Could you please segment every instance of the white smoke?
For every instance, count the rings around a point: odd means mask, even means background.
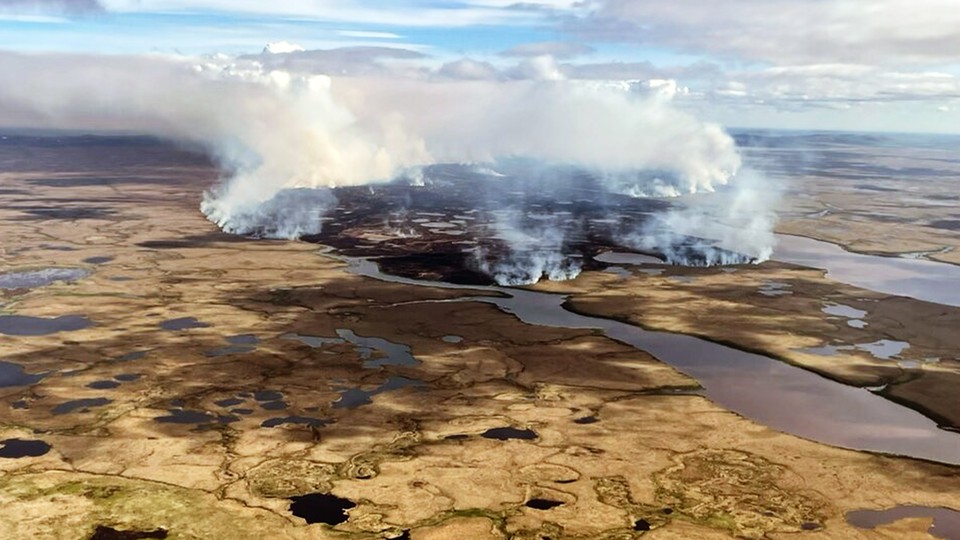
[[[241,205],[231,210],[228,215],[223,212],[229,207],[222,204],[216,190],[206,193],[201,208],[210,220],[220,224],[224,231],[236,234],[248,234],[272,238],[298,238],[305,235],[316,234],[321,231],[325,214],[337,205],[336,198],[329,189],[311,188],[293,188],[282,190],[268,200],[256,205]]]
[[[393,117],[404,134],[419,141],[430,162],[494,163],[504,158],[522,157],[556,165],[573,165],[597,172],[621,173],[626,176],[639,171],[666,171],[677,193],[692,193],[712,190],[725,183],[740,168],[740,158],[733,140],[719,126],[702,123],[658,96],[639,95],[617,86],[566,80],[478,81],[426,81],[409,79],[389,81],[352,80],[349,84],[363,103],[348,100],[344,103],[352,110],[364,109],[375,118]],[[640,185],[648,181],[642,174],[633,180]]]
[[[544,278],[553,281],[562,281],[576,278],[581,272],[581,262],[562,253],[565,242],[565,228],[562,223],[563,216],[548,214],[523,215],[515,209],[496,211],[494,225],[496,239],[503,243],[503,251],[495,253],[482,247],[473,250],[473,261],[480,271],[490,276],[501,286],[514,286],[534,284]]]
[[[422,236],[417,230],[413,222],[410,212],[406,208],[402,208],[394,212],[384,221],[383,232],[391,237],[404,239],[419,238]]]
[[[773,231],[776,220],[775,210],[782,191],[781,186],[773,180],[749,169],[740,172],[727,188],[714,193],[685,197],[679,201],[679,207],[660,214],[640,230],[623,236],[618,241],[635,249],[659,253],[670,264],[689,266],[708,266],[759,263],[769,259],[777,242]]]
[[[608,175],[614,189],[637,195],[673,195],[715,190],[737,172],[741,162],[733,141],[718,125],[706,124],[672,106],[662,95],[640,95],[619,87],[560,80],[460,81],[431,77],[339,77],[268,70],[256,62],[221,57],[202,59],[60,55],[23,55],[0,52],[0,125],[137,132],[200,143],[216,157],[230,175],[204,198],[202,211],[225,230],[288,237],[319,231],[322,211],[331,199],[318,194],[317,209],[309,209],[303,190],[284,195],[289,190],[363,184],[387,180],[417,167],[437,163],[490,163],[517,156],[557,165],[572,165]]]

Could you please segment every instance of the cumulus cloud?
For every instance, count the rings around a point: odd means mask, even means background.
[[[280,54],[304,51],[305,49],[301,46],[297,44],[284,41],[279,41],[277,42],[272,42],[265,46],[262,52],[272,54]]]
[[[523,61],[506,71],[507,78],[516,79],[551,80],[560,80],[566,78],[554,58],[549,56],[536,56]]]

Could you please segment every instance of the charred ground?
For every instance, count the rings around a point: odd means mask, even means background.
[[[588,174],[565,171],[538,172],[520,176],[505,176],[473,172],[469,166],[440,165],[425,169],[423,181],[413,183],[407,180],[373,186],[342,187],[332,190],[338,202],[326,217],[322,232],[302,237],[306,241],[330,246],[345,256],[377,258],[383,272],[409,278],[430,279],[462,284],[488,285],[495,282],[482,267],[510,257],[523,256],[525,251],[554,251],[566,261],[573,261],[585,270],[603,269],[609,265],[593,260],[596,255],[609,250],[634,251],[664,258],[657,250],[630,248],[629,238],[637,236],[661,213],[674,206],[664,199],[638,198],[612,192],[600,180]],[[505,235],[523,235],[527,245],[518,249]],[[702,239],[688,238],[671,249],[684,251],[684,241],[692,245],[702,243]],[[695,250],[690,248],[691,259],[698,258]]]

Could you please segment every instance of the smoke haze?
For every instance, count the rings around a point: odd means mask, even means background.
[[[641,229],[622,235],[618,240],[625,246],[644,251],[654,251],[662,255],[669,264],[688,266],[714,266],[764,262],[772,256],[776,242],[774,227],[776,220],[775,209],[782,193],[782,186],[752,170],[747,169],[740,172],[728,186],[708,196],[696,196],[684,197],[675,208],[659,214]]]
[[[518,65],[516,80],[462,80],[450,77],[449,68],[408,70],[396,75],[382,68],[362,76],[334,77],[319,73],[281,71],[264,65],[286,65],[281,54],[270,62],[219,57],[195,58],[0,54],[0,126],[137,132],[201,144],[226,171],[221,183],[208,191],[200,207],[206,216],[226,231],[289,238],[319,231],[324,211],[335,202],[325,188],[382,182],[401,176],[416,177],[420,167],[440,163],[490,164],[517,157],[548,167],[573,166],[602,178],[610,190],[638,197],[669,197],[714,191],[736,175],[742,165],[733,139],[717,125],[705,123],[671,105],[670,96],[676,86],[563,80],[554,69],[551,57],[530,58]],[[769,230],[768,210],[734,200],[731,210],[749,215],[745,230],[724,238],[735,248]],[[664,217],[671,228],[696,231],[701,216],[693,209]],[[547,261],[542,274],[570,274]],[[321,55],[326,63],[334,62],[334,52]],[[310,58],[298,50],[289,59]],[[550,236],[538,233],[531,238],[539,241]]]

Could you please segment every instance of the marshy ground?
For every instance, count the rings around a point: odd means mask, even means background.
[[[215,181],[217,170],[196,156],[147,141],[26,146],[5,152],[0,211],[3,273],[83,268],[83,276],[0,290],[0,409],[0,538],[414,538],[929,538],[933,516],[914,511],[902,519],[848,522],[847,513],[904,506],[959,509],[960,467],[836,448],[772,430],[711,403],[691,379],[650,355],[588,329],[576,330],[527,325],[489,304],[463,300],[474,291],[411,286],[362,278],[311,243],[255,240],[222,234],[195,210],[203,188]],[[853,385],[870,386],[953,427],[957,426],[955,324],[958,309],[859,290],[831,282],[818,271],[772,263],[725,270],[667,268],[657,276],[630,266],[622,273],[589,270],[576,280],[537,288],[569,292],[572,308],[657,328],[698,335],[761,351]],[[826,356],[808,352],[824,345],[870,344],[884,339],[911,345],[886,359],[857,347]]]

